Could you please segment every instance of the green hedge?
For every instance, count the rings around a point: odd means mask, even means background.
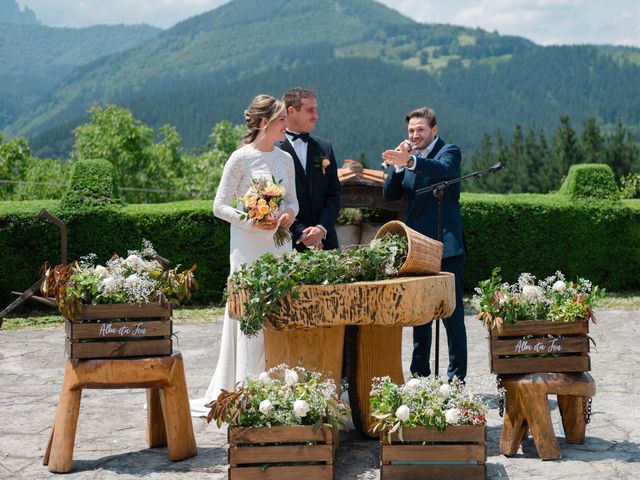
[[[10,291],[23,291],[37,280],[40,266],[46,260],[56,264],[60,262],[60,231],[56,226],[37,217],[43,207],[66,222],[68,233],[68,259],[73,260],[92,252],[97,254],[101,263],[107,260],[115,253],[123,255],[129,250],[141,248],[143,238],[150,240],[160,255],[171,260],[173,266],[178,262],[186,268],[197,262],[196,276],[202,288],[194,294],[194,301],[205,302],[220,301],[222,291],[229,269],[229,226],[212,215],[212,201],[189,201],[161,204],[139,204],[100,210],[100,214],[90,213],[63,214],[57,201],[33,201],[29,202],[0,202],[0,311],[11,299]]]
[[[562,195],[507,195],[463,194],[461,204],[469,253],[465,271],[465,286],[470,291],[480,279],[488,278],[494,266],[499,265],[506,281],[514,281],[520,272],[530,272],[541,277],[551,274],[560,269],[571,277],[583,276],[611,290],[640,290],[640,199],[618,202],[589,200],[574,202]],[[161,255],[185,266],[195,262],[199,267],[196,274],[202,288],[194,297],[199,302],[219,302],[229,267],[229,225],[213,217],[210,201],[193,201],[151,205],[145,204],[109,208],[97,214],[62,214],[57,201],[31,201],[27,202],[0,202],[0,309],[11,301],[11,291],[22,291],[38,280],[38,269],[45,260],[55,263],[59,262],[59,230],[53,225],[38,218],[39,210],[44,207],[64,220],[68,227],[69,259],[75,259],[92,252],[97,253],[101,261],[106,261],[114,252],[125,254],[127,249],[139,249],[143,238],[150,240]]]
[[[582,276],[611,290],[629,290],[640,289],[640,201],[632,200],[620,202],[597,200],[572,201],[564,195],[535,195],[531,194],[509,195],[465,194],[462,198],[461,205],[465,232],[469,253],[465,269],[465,287],[471,290],[479,279],[488,278],[493,266],[501,266],[504,281],[514,281],[520,272],[531,272],[540,278],[560,270],[571,277]]]
[[[620,193],[615,181],[615,177],[613,171],[609,165],[603,164],[579,164],[571,166],[567,175],[560,188],[558,193],[566,195],[575,200],[593,198],[608,200],[616,200],[620,199]]]

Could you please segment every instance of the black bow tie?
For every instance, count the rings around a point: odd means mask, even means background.
[[[287,131],[286,133],[292,137],[291,142],[295,141],[295,140],[299,139],[306,143],[310,140],[309,139],[310,134],[308,133],[295,133]]]

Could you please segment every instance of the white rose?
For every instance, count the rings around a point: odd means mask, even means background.
[[[445,413],[445,418],[447,423],[451,425],[457,424],[459,421],[461,417],[460,411],[455,408],[451,408],[453,409],[448,409]]]
[[[267,372],[263,372],[259,374],[258,381],[263,384],[266,383],[270,380],[270,378]]]
[[[552,289],[553,290],[557,292],[562,292],[566,289],[566,285],[564,281],[560,280],[558,280],[553,284]]]
[[[296,416],[301,418],[306,416],[310,408],[308,403],[304,400],[295,400],[293,406],[293,411]]]
[[[410,413],[410,409],[406,405],[402,405],[397,408],[397,409],[395,413],[396,418],[397,418],[402,421],[406,421],[409,417]]]
[[[420,383],[420,380],[417,378],[411,378],[407,383],[406,381],[405,387],[411,390],[415,389],[415,388],[419,387]]]
[[[265,399],[260,402],[259,406],[259,410],[263,415],[267,415],[271,412],[272,408],[272,403],[269,399]]]
[[[298,381],[298,376],[297,374],[294,370],[288,369],[285,370],[284,380],[287,385],[291,386],[297,383]]]
[[[447,397],[451,394],[451,389],[450,385],[445,383],[446,384],[442,384],[439,389],[440,393],[446,398]]]
[[[123,262],[126,266],[130,268],[135,270],[139,270],[144,268],[146,263],[140,256],[133,254],[127,257]]]
[[[527,285],[523,287],[522,292],[525,297],[530,300],[534,301],[538,300],[541,297],[541,293],[539,287],[532,285]]]
[[[94,274],[95,274],[102,278],[106,277],[108,275],[108,271],[104,266],[100,265],[97,265],[94,270]]]
[[[115,289],[116,285],[116,281],[113,277],[109,276],[102,280],[102,287],[105,292],[109,292]]]
[[[139,282],[141,278],[137,274],[133,274],[125,278],[125,284],[129,285],[133,285]]]

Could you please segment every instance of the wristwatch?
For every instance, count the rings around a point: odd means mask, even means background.
[[[406,168],[410,168],[409,169],[413,168],[413,167],[415,163],[415,156],[413,155],[412,154],[406,164]]]

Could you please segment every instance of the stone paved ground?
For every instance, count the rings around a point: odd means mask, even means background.
[[[554,423],[563,455],[562,460],[542,462],[538,459],[532,440],[527,440],[515,458],[505,458],[498,451],[501,420],[498,414],[494,378],[488,371],[487,346],[481,326],[471,317],[467,317],[470,357],[468,385],[487,400],[491,407],[488,422],[488,477],[492,479],[533,480],[564,479],[640,479],[640,358],[639,339],[640,311],[606,311],[599,314],[599,324],[592,327],[592,336],[598,346],[592,350],[592,373],[597,385],[592,421],[587,428],[587,439],[584,445],[567,445],[562,437],[557,409],[552,399]],[[204,419],[194,419],[199,456],[176,464],[167,460],[166,449],[147,449],[145,440],[144,390],[86,390],[83,395],[72,473],[64,478],[83,479],[133,478],[158,479],[227,479],[225,433],[205,424]],[[58,328],[26,331],[0,331],[0,478],[54,478],[41,463],[48,438],[61,383],[64,363],[63,329]],[[185,358],[188,387],[192,397],[201,396],[209,382],[219,347],[220,323],[176,324],[179,346]],[[354,432],[342,435],[336,459],[335,479],[378,479],[378,443],[364,439]],[[410,339],[406,334],[403,352],[404,368],[408,370]],[[446,366],[444,335],[442,331],[444,347],[441,364]]]

